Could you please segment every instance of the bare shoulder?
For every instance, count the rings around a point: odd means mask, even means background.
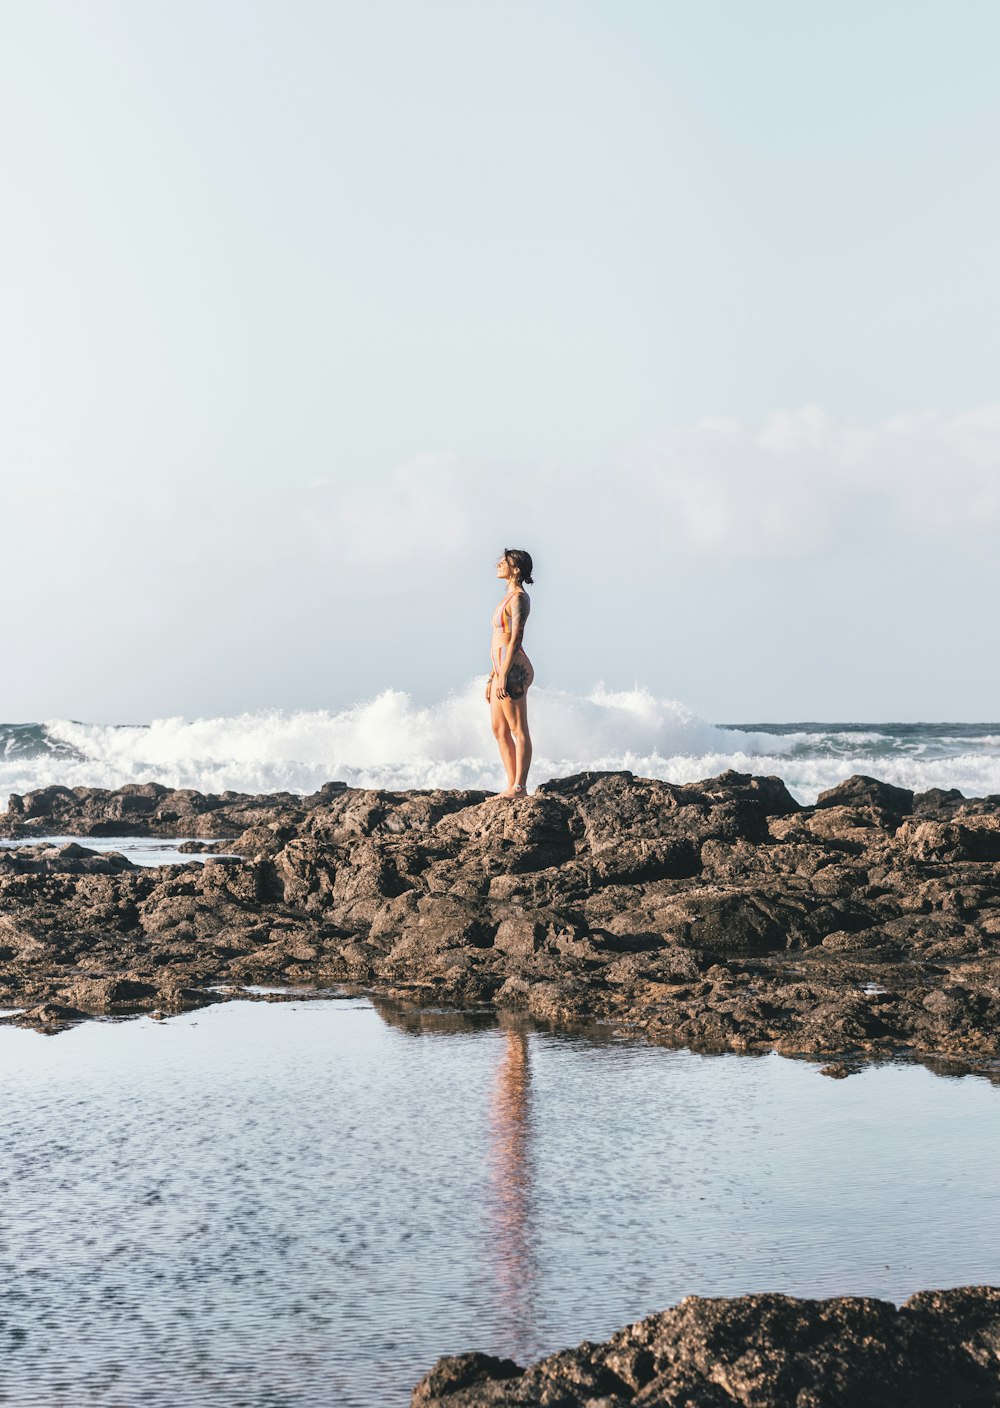
[[[515,594],[511,603],[511,611],[514,618],[522,621],[526,620],[530,610],[530,600],[527,593],[522,590]]]

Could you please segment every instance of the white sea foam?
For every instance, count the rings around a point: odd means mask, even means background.
[[[21,746],[0,758],[0,796],[53,784],[114,787],[127,782],[153,781],[205,791],[308,792],[335,778],[353,785],[400,788],[465,787],[495,789],[503,782],[479,680],[432,706],[419,706],[407,694],[391,689],[343,711],[262,712],[203,719],[164,718],[140,727],[53,720],[37,731],[37,746]],[[933,786],[958,787],[969,795],[1000,792],[1000,747],[996,736],[963,737],[957,730],[948,737],[893,736],[870,727],[785,733],[755,732],[711,725],[677,701],[658,698],[642,688],[612,693],[600,686],[584,696],[537,686],[531,694],[532,730],[537,751],[531,775],[533,783],[587,769],[623,769],[676,782],[694,781],[728,769],[781,776],[801,801],[813,801],[819,791],[858,771],[918,790]]]

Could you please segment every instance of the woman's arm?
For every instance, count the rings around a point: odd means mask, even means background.
[[[526,595],[519,591],[514,597],[510,605],[511,627],[511,636],[504,662],[497,679],[498,698],[506,698],[506,684],[507,676],[515,655],[522,644],[525,623],[530,609]]]

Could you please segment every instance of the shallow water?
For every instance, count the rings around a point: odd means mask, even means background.
[[[71,843],[101,854],[116,852],[126,856],[135,866],[152,867],[168,864],[202,863],[219,858],[226,860],[234,858],[227,853],[184,853],[177,848],[184,842],[195,838],[136,837],[132,836],[106,837],[52,835],[14,839],[0,839],[0,849],[14,849],[45,844],[59,846]]]
[[[447,1015],[404,1016],[361,999],[225,1004],[167,1021],[90,1022],[54,1038],[0,1028],[0,1090],[5,1127],[0,1158],[0,1401],[19,1405],[342,1405],[346,1408],[404,1407],[413,1383],[440,1353],[476,1348],[524,1359],[609,1332],[684,1295],[779,1290],[802,1295],[865,1293],[899,1301],[918,1288],[1000,1281],[1000,1089],[979,1078],[941,1078],[918,1066],[884,1065],[839,1082],[820,1077],[816,1065],[776,1057],[702,1056],[618,1040],[505,1030]]]

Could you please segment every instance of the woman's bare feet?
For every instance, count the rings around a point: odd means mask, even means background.
[[[501,798],[514,798],[523,797],[527,796],[525,784],[511,784],[507,789],[495,795]]]

